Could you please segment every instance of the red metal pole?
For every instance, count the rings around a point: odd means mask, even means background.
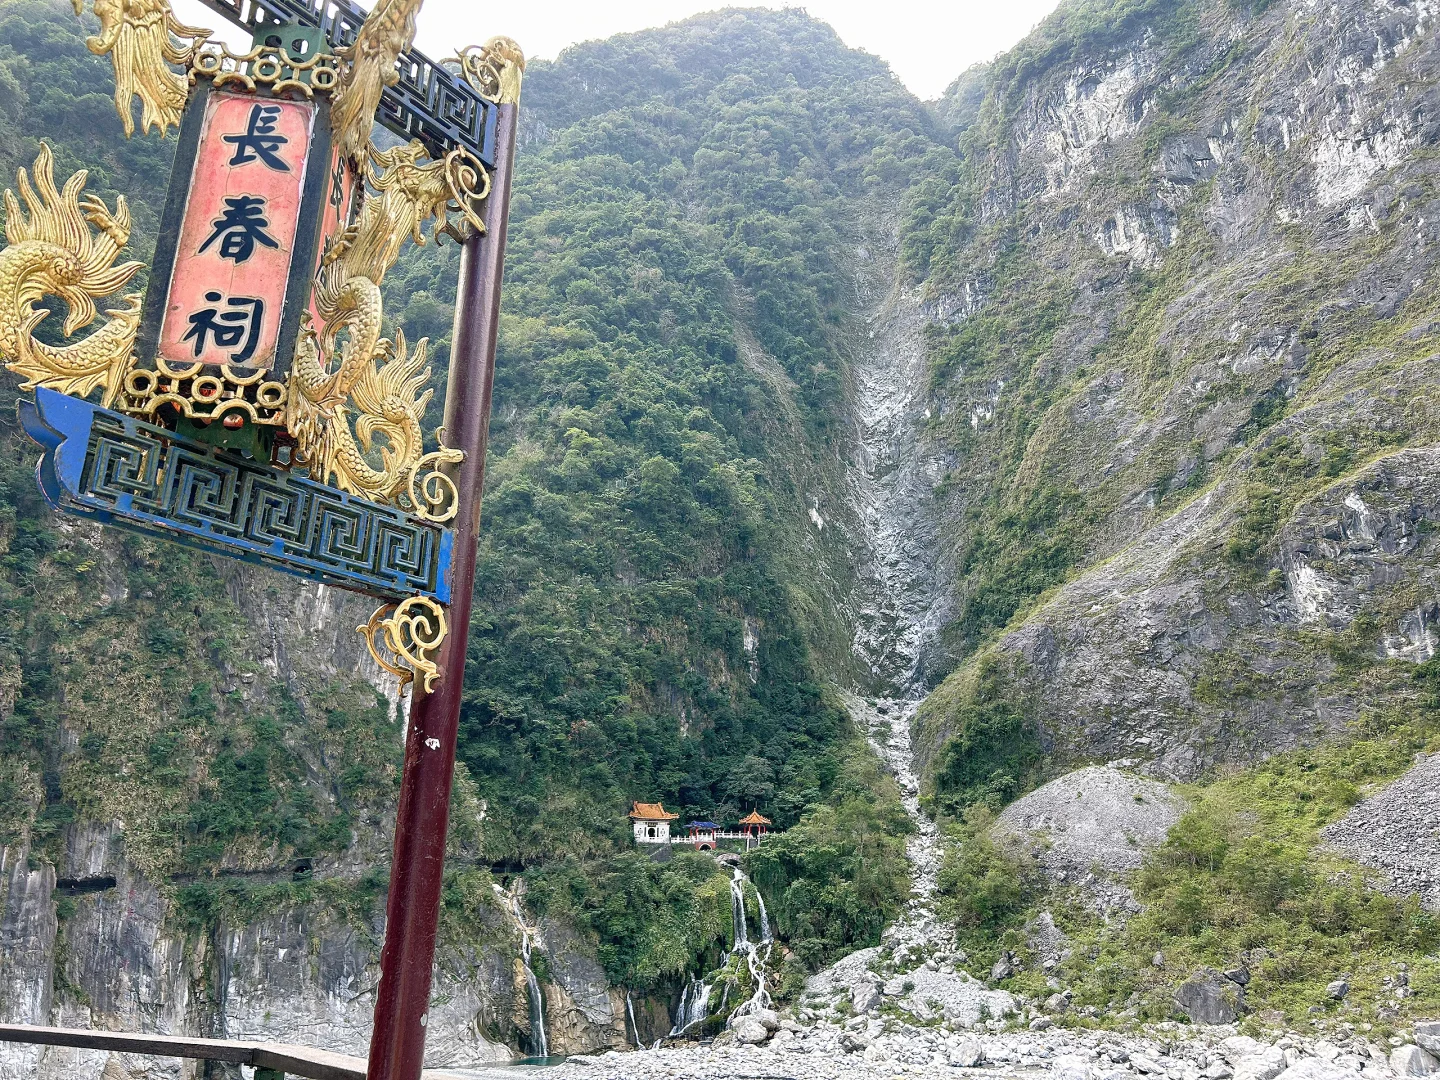
[[[499,108],[493,187],[483,212],[487,233],[470,236],[463,245],[444,421],[445,444],[465,450],[465,457],[453,474],[458,493],[448,634],[436,659],[443,677],[429,695],[414,682],[397,816],[384,943],[366,1080],[420,1080],[440,904],[447,825],[471,610],[500,302],[500,294],[518,106],[504,103]]]

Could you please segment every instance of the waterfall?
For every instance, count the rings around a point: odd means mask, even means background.
[[[731,881],[732,909],[733,949],[737,949],[749,944],[744,904],[743,883],[747,880],[739,867],[735,867]]]
[[[544,1020],[544,1001],[540,986],[531,966],[531,946],[529,930],[522,932],[522,956],[529,1000],[529,1011],[533,1056],[543,1059],[548,1057],[548,1043]]]
[[[755,990],[750,998],[738,1006],[731,1015],[731,1019],[770,1008],[771,1001],[766,982],[766,966],[774,941],[766,907],[759,890],[755,888],[760,922],[760,942],[754,943],[749,940],[744,889],[749,880],[737,866],[731,878],[732,922],[733,946],[723,956],[718,970],[723,971],[737,954],[743,955]],[[674,1025],[667,1037],[680,1036],[710,1016],[710,1000],[713,988],[711,983],[692,977],[682,993]],[[720,1016],[725,1012],[733,979],[727,976],[723,981],[723,995],[715,1013]]]
[[[633,1010],[633,1004],[630,991],[626,990],[626,1011],[634,1046],[638,1048],[642,1046]]]
[[[670,1036],[678,1036],[706,1018],[708,1014],[708,1008],[712,987],[708,984],[693,977],[683,992],[675,1022],[670,1032]]]
[[[494,892],[508,910],[521,934],[521,954],[528,998],[530,1027],[531,1057],[549,1058],[548,1038],[545,1026],[545,1004],[541,987],[532,967],[532,939],[539,939],[538,931],[526,923],[521,902],[523,890],[523,879],[517,878],[508,892],[492,882]]]

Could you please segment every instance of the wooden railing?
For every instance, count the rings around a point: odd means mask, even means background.
[[[337,1053],[283,1044],[208,1039],[23,1025],[0,1024],[0,1041],[249,1065],[255,1069],[255,1080],[285,1080],[286,1075],[316,1080],[366,1080],[365,1060]],[[462,1080],[454,1074],[426,1069],[423,1080]]]

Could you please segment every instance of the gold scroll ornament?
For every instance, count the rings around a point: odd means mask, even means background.
[[[498,35],[481,46],[470,46],[445,63],[458,66],[471,87],[482,96],[499,104],[517,104],[520,98],[525,59],[523,52],[514,40]]]
[[[400,679],[402,691],[418,677],[422,678],[421,688],[428,694],[442,675],[430,655],[438,651],[448,634],[448,624],[444,607],[429,597],[410,597],[398,604],[387,604],[376,610],[367,623],[356,628],[364,637],[372,657],[381,667]]]

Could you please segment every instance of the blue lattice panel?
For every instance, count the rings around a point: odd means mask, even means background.
[[[39,388],[34,402],[21,401],[20,418],[28,434],[45,448],[37,472],[46,500],[58,510],[183,542],[227,556],[267,565],[291,574],[388,599],[424,595],[448,604],[452,533],[391,507],[365,500],[66,395]]]

